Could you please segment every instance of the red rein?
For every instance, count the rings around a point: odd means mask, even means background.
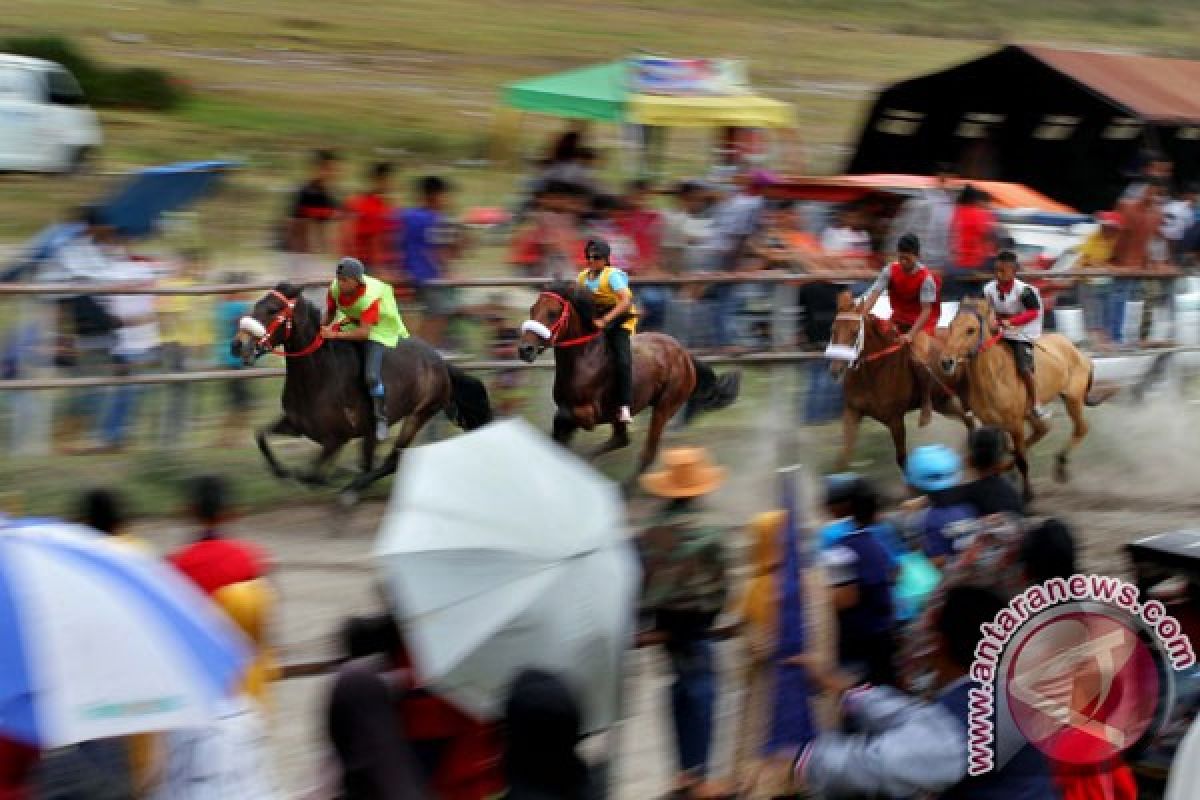
[[[267,327],[265,335],[259,340],[258,344],[264,351],[287,358],[303,357],[310,355],[322,346],[325,341],[319,331],[311,342],[299,351],[289,353],[285,350],[276,350],[271,347],[271,339],[280,326],[284,326],[283,343],[289,339],[292,331],[294,311],[296,300],[290,299],[277,290],[273,290],[267,294],[277,298],[284,304],[284,308],[278,313]]]
[[[588,343],[601,335],[602,331],[597,330],[579,337],[560,342],[558,336],[566,328],[570,314],[571,306],[563,297],[556,293],[548,291],[542,291],[539,296],[552,298],[560,304],[562,308],[559,318],[549,329],[551,334],[550,344],[557,348],[569,348]]]

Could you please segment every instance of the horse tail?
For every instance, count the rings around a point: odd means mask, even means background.
[[[1095,369],[1093,363],[1089,363],[1089,369],[1087,386],[1084,395],[1084,405],[1088,407],[1097,407],[1114,396],[1119,392],[1119,387],[1110,385],[1102,385],[1098,387],[1094,386],[1094,375]]]
[[[699,412],[721,410],[733,404],[739,396],[741,380],[741,371],[735,370],[719,375],[709,366],[698,361],[692,356],[692,361],[696,376],[696,385],[689,398],[685,412],[685,421],[689,421]]]
[[[492,421],[493,415],[487,390],[483,383],[478,379],[452,364],[447,364],[446,369],[452,385],[452,398],[445,410],[446,415],[457,425],[466,431],[474,430]]]

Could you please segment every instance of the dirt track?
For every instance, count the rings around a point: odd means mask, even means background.
[[[1074,483],[1061,487],[1049,482],[1045,462],[1065,433],[1058,429],[1035,463],[1039,496],[1033,512],[1063,516],[1070,522],[1082,545],[1084,567],[1121,575],[1128,569],[1120,550],[1125,543],[1145,534],[1195,525],[1200,515],[1194,472],[1196,437],[1189,434],[1196,406],[1165,402],[1159,406],[1136,409],[1118,405],[1091,414],[1095,430],[1074,462]],[[333,653],[332,633],[345,615],[376,609],[373,578],[368,556],[383,505],[365,505],[349,513],[318,504],[240,519],[234,531],[264,545],[274,554],[283,602],[276,635],[284,662],[320,658]],[[658,795],[666,788],[671,760],[667,744],[666,677],[656,652],[651,650],[635,653],[630,662],[629,721],[622,727],[619,799],[638,800]],[[701,429],[675,439],[700,441],[714,449],[720,462],[734,466],[728,484],[712,498],[712,508],[732,524],[772,505],[774,494],[773,468],[778,434],[759,418],[747,430]],[[291,796],[298,796],[313,784],[322,757],[320,745],[324,678],[289,680],[276,688],[277,708],[272,724],[280,780]],[[903,491],[879,431],[868,432],[864,458],[855,467],[875,475],[894,497]],[[796,446],[812,465],[824,466],[837,437],[835,427],[804,430]],[[717,752],[718,766],[728,762],[728,732],[737,703],[736,687],[729,685],[721,700],[722,743]],[[179,543],[187,531],[161,522],[145,526],[141,532],[165,550]],[[928,431],[913,431],[913,445],[932,440],[959,442],[962,430],[941,421]],[[733,649],[727,645],[722,655],[726,674],[733,673]],[[633,515],[645,510],[645,501],[634,501]]]

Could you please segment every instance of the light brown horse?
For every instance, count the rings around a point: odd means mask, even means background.
[[[892,436],[897,464],[904,470],[907,453],[906,413],[921,408],[921,397],[908,347],[899,341],[896,329],[889,322],[865,314],[861,301],[856,303],[848,290],[838,297],[838,312],[832,327],[830,345],[826,352],[833,377],[843,381],[845,401],[843,415],[843,445],[838,464],[840,471],[848,468],[856,445],[859,429],[864,416],[875,419],[887,427]],[[940,377],[932,372],[934,408],[941,414],[957,418],[970,430],[972,425],[956,395],[958,376]],[[930,348],[938,352],[938,343],[935,339]]]
[[[995,312],[984,298],[968,298],[961,303],[942,350],[941,365],[944,374],[955,373],[965,367],[967,405],[980,421],[1006,431],[1011,438],[1015,464],[1022,478],[1024,496],[1028,502],[1033,497],[1026,452],[1045,436],[1050,428],[1044,420],[1031,417],[1027,392],[1017,372],[1016,361],[1010,349],[999,339]],[[1076,349],[1069,339],[1059,334],[1047,334],[1038,338],[1034,349],[1038,403],[1045,403],[1060,396],[1073,425],[1072,437],[1056,457],[1055,479],[1064,483],[1068,478],[1069,453],[1085,438],[1089,429],[1083,413],[1084,405],[1096,406],[1107,396],[1092,397],[1093,367],[1091,360]],[[1027,436],[1027,424],[1032,424],[1032,434]]]
[[[531,308],[517,348],[520,359],[531,363],[548,347],[553,347],[556,367],[553,394],[556,410],[553,425],[553,438],[566,445],[579,428],[589,431],[602,424],[612,425],[612,436],[591,454],[592,458],[629,445],[627,425],[617,421],[617,406],[611,373],[611,362],[603,335],[595,326],[595,310],[591,295],[572,284],[555,284],[542,292]],[[651,422],[635,475],[642,473],[654,461],[665,425],[686,402],[686,419],[701,411],[722,409],[736,401],[740,386],[740,373],[733,372],[717,376],[711,368],[698,362],[672,337],[655,332],[633,336],[633,415],[652,408]]]

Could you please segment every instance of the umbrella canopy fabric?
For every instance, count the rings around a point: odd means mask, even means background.
[[[99,738],[204,725],[212,720],[221,702],[235,687],[248,662],[249,652],[241,636],[203,595],[169,567],[149,557],[117,547],[87,528],[55,521],[17,520],[0,524],[0,698],[0,734],[46,749]]]
[[[628,539],[622,499],[615,485],[522,420],[506,420],[469,434],[408,452],[383,522],[375,555],[403,627],[419,677],[467,711],[483,718],[497,718],[510,683],[522,669],[532,667],[557,672],[579,695],[587,731],[603,730],[617,720],[623,653],[631,640],[640,572],[635,551]]]
[[[720,95],[678,95],[644,94],[631,91],[628,62],[617,61],[519,81],[508,85],[503,89],[503,101],[507,106],[524,111],[568,118],[674,127],[717,127],[726,126],[792,128],[797,124],[792,108],[787,104],[748,92]]]
[[[520,81],[510,84],[504,89],[503,98],[506,105],[525,111],[563,117],[610,122],[622,122],[625,116],[625,103],[628,92],[626,86],[626,67],[624,62],[613,62]]]
[[[723,96],[673,96],[638,94],[629,95],[629,119],[640,124],[667,127],[712,127],[795,128],[797,123],[793,108],[786,103],[758,95],[748,93]]]

